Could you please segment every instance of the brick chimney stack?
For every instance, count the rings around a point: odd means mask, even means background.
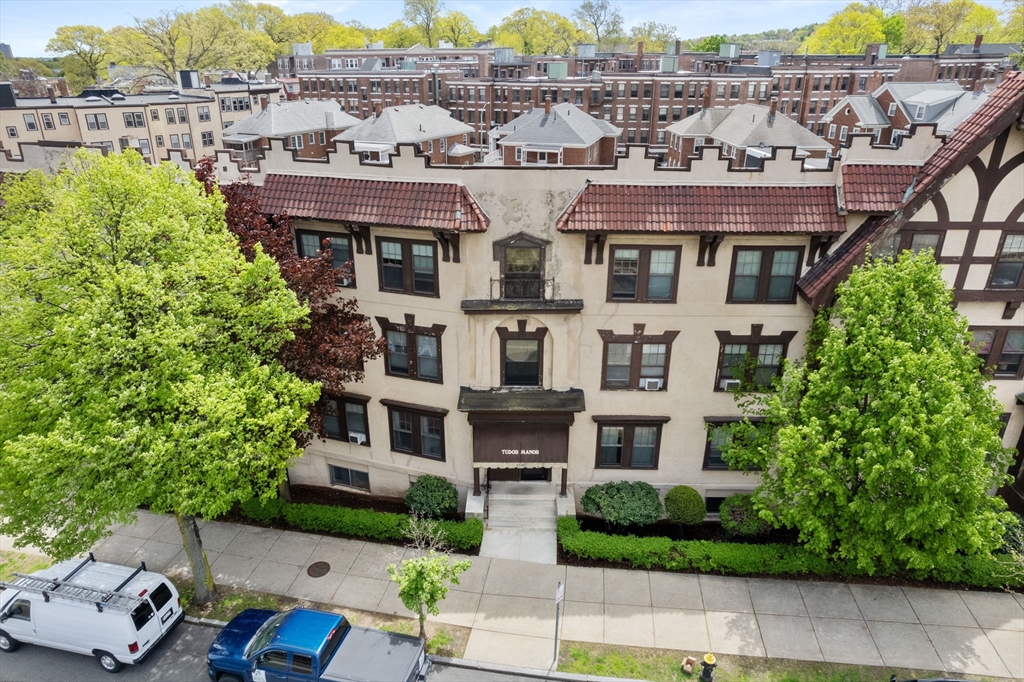
[[[702,100],[702,109],[706,110],[710,108],[710,85],[705,85]]]
[[[376,102],[374,106],[375,106],[375,116],[379,118],[381,116],[382,112],[382,105],[380,102]]]
[[[206,88],[210,88],[211,86],[211,79],[209,75],[205,75],[204,78],[204,84]]]
[[[46,88],[47,95],[49,99],[50,103],[55,104],[57,101],[54,88],[53,86],[48,85]]]
[[[676,39],[675,44],[675,55],[679,56],[681,53],[681,40]]]
[[[770,103],[769,122],[773,122],[775,120],[777,111],[777,100],[774,98],[772,98]]]
[[[644,44],[641,40],[637,45],[637,71],[642,70],[642,65],[644,53]]]
[[[980,49],[984,38],[983,34],[976,34],[972,52],[975,53],[980,53]]]
[[[551,113],[551,98],[546,96],[545,101],[545,115],[550,115]]]
[[[260,98],[261,110],[266,110],[269,104],[269,98],[266,96],[261,96]]]

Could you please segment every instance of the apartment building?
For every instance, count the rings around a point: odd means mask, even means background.
[[[187,159],[195,160],[221,147],[221,118],[214,97],[169,93],[126,95],[114,89],[98,87],[88,89],[76,97],[53,96],[38,98],[16,97],[9,83],[0,83],[0,148],[17,154],[20,144],[42,141],[51,142],[74,142],[103,147],[112,152],[134,148],[151,162],[169,159],[171,150],[180,150]]]
[[[328,149],[334,149],[332,139],[341,132],[359,124],[360,120],[342,112],[336,101],[282,101],[271,103],[263,96],[256,112],[234,124],[224,131],[222,140],[226,149],[234,151],[234,156],[247,162],[255,160],[262,149],[268,147],[270,138],[283,138],[287,140],[287,146],[302,158],[326,158]]]
[[[471,128],[453,119],[449,112],[439,107],[414,104],[378,108],[374,115],[356,124],[334,138],[335,142],[351,145],[352,150],[360,154],[363,161],[375,163],[388,163],[391,156],[397,152],[399,145],[412,145],[433,164],[461,165],[472,164],[474,151],[468,146]]]
[[[992,373],[992,386],[1006,410],[1004,444],[1020,447],[1024,410],[1017,397],[1024,374],[1024,201],[1024,135],[1019,126],[1024,105],[1024,75],[1013,73],[955,134],[943,140],[928,126],[914,126],[897,147],[878,148],[865,136],[850,137],[841,158],[812,171],[788,154],[766,158],[759,169],[743,168],[737,160],[704,156],[681,168],[660,167],[636,147],[607,168],[470,166],[435,166],[404,145],[382,166],[343,149],[310,167],[275,140],[252,174],[266,211],[292,214],[299,245],[327,239],[355,263],[351,291],[388,344],[386,356],[367,364],[365,380],[332,399],[326,419],[329,437],[312,443],[290,472],[290,481],[399,495],[419,474],[446,476],[470,499],[480,499],[488,481],[551,480],[577,499],[590,484],[622,479],[647,481],[663,490],[675,484],[693,485],[713,509],[726,495],[755,487],[757,476],[727,468],[720,455],[716,427],[741,417],[732,393],[753,355],[760,363],[753,380],[766,382],[781,371],[783,359],[800,358],[815,309],[830,302],[836,287],[871,244],[881,249],[934,249]],[[237,177],[226,153],[218,152],[217,168],[228,167],[222,181]]]
[[[567,103],[553,105],[549,99],[540,107],[526,113],[494,131],[491,136],[493,162],[500,162],[507,166],[552,165],[613,165],[621,130],[602,120],[589,117],[575,105]]]

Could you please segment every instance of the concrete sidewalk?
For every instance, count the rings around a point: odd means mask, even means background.
[[[472,628],[465,657],[472,660],[547,669],[552,659],[556,583],[566,584],[562,637],[566,640],[682,650],[922,669],[1024,679],[1024,597],[1012,594],[676,574],[664,572],[570,567],[473,556],[473,565],[443,603],[435,621]],[[354,608],[409,616],[386,573],[387,565],[412,554],[404,548],[212,521],[204,524],[200,533],[216,579],[220,583]],[[170,572],[187,570],[179,532],[174,518],[140,512],[138,524],[120,527],[95,549],[97,559],[132,565],[144,559],[150,569]],[[328,561],[331,570],[321,578],[309,578],[305,569],[314,561]]]

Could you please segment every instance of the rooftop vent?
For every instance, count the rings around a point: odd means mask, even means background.
[[[113,100],[124,100],[126,99],[124,95],[120,93],[117,93],[111,96],[112,101]]]
[[[93,95],[88,97],[87,97],[85,101],[90,102],[95,102],[102,101],[100,97]]]
[[[168,99],[175,100],[180,99],[180,97],[176,94],[172,94],[170,95],[169,95]]]

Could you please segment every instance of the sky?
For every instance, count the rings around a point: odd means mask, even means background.
[[[612,0],[620,7],[626,28],[643,21],[655,21],[677,26],[677,36],[684,39],[714,34],[742,34],[782,28],[792,28],[823,21],[846,5],[849,0]],[[131,24],[133,17],[147,17],[175,9],[190,10],[217,2],[211,0],[0,0],[0,42],[10,44],[15,57],[46,57],[45,46],[59,26],[80,24],[95,25],[108,29],[118,25]],[[289,14],[311,11],[325,11],[341,23],[356,20],[373,27],[381,27],[402,17],[403,0],[263,0],[278,6]],[[580,0],[476,0],[465,2],[446,0],[446,8],[465,12],[482,32],[518,7],[528,6],[569,15]],[[979,0],[1000,10],[1002,0]]]

